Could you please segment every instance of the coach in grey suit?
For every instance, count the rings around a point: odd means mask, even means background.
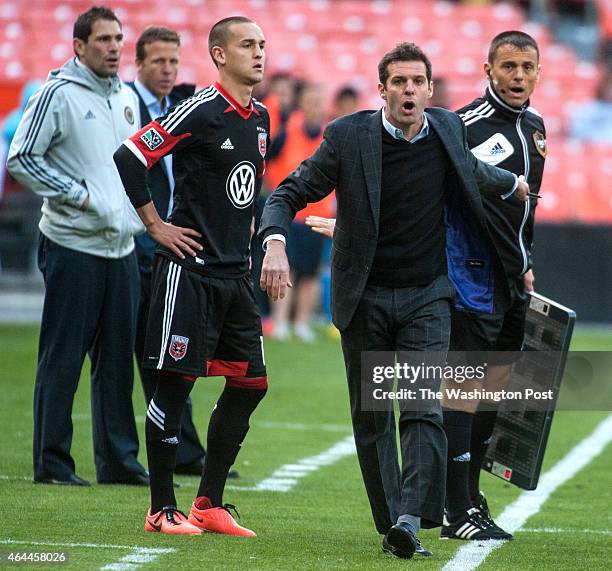
[[[415,539],[419,528],[442,525],[446,474],[446,442],[439,404],[417,412],[404,410],[398,416],[403,469],[399,467],[393,410],[374,412],[361,398],[361,354],[365,351],[447,351],[450,326],[450,303],[456,294],[465,306],[490,312],[506,305],[509,293],[502,283],[494,297],[494,281],[503,277],[500,261],[490,241],[479,192],[487,192],[511,200],[526,200],[527,185],[513,174],[480,162],[468,151],[464,125],[457,115],[435,107],[424,112],[425,104],[433,92],[429,58],[414,44],[401,44],[384,56],[379,65],[379,92],[385,103],[384,110],[359,112],[333,121],[327,128],[319,149],[282,182],[265,205],[259,233],[266,249],[260,285],[273,299],[284,295],[289,271],[284,244],[293,216],[309,202],[317,202],[336,188],[337,218],[333,240],[332,271],[332,317],[341,334],[348,381],[353,427],[359,462],[377,530],[384,535],[383,549],[406,559],[415,553],[429,554]],[[460,285],[455,292],[448,278],[448,271]]]

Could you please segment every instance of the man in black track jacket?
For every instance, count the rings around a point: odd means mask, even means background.
[[[489,314],[473,311],[456,303],[452,317],[450,351],[519,351],[522,347],[528,291],[534,290],[531,253],[535,210],[543,173],[546,150],[545,128],[541,115],[530,106],[529,98],[535,88],[540,70],[538,45],[530,36],[521,32],[509,31],[500,34],[492,40],[484,67],[489,83],[484,95],[457,111],[466,126],[469,149],[475,156],[486,163],[504,168],[518,175],[523,174],[528,182],[532,196],[526,203],[511,196],[504,200],[492,200],[484,193],[482,197],[490,233],[505,270],[511,297],[510,307],[503,312]],[[472,540],[513,538],[493,522],[485,497],[479,490],[480,469],[493,431],[497,413],[490,403],[446,401],[444,405],[444,424],[448,440],[447,493],[447,519],[441,533],[442,538]],[[508,358],[496,359],[494,365],[490,362],[484,387],[491,390],[502,389],[509,377],[512,356],[509,352]]]

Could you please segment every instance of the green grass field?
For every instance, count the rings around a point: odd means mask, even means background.
[[[348,455],[301,478],[289,492],[244,490],[269,477],[280,467],[323,452],[350,435],[348,399],[339,344],[321,336],[314,345],[265,343],[271,389],[253,418],[252,427],[236,465],[242,477],[226,491],[225,500],[238,506],[244,524],[259,533],[255,540],[217,536],[175,537],[144,533],[143,526],[149,499],[147,488],[94,485],[90,488],[65,488],[31,484],[32,399],[37,347],[37,328],[2,326],[0,330],[0,413],[4,421],[0,437],[0,491],[3,528],[0,534],[0,550],[67,551],[69,563],[59,568],[100,569],[175,568],[190,569],[398,569],[412,566],[421,570],[442,569],[464,542],[440,541],[436,530],[421,532],[422,542],[434,552],[434,558],[403,561],[381,553],[381,539],[374,530],[355,455]],[[491,553],[479,569],[612,569],[612,447],[608,447],[573,478],[561,485],[516,535],[516,540]],[[543,470],[547,471],[601,422],[608,413],[563,412],[556,414]],[[75,403],[73,452],[79,475],[94,481],[89,404],[89,386],[86,366]],[[195,417],[200,433],[204,436],[209,413],[222,386],[222,379],[200,380],[193,394]],[[495,515],[520,495],[520,490],[484,473],[482,482]],[[612,334],[578,332],[573,346],[574,350],[612,350]],[[180,508],[187,512],[197,489],[198,478],[178,477],[181,487],[176,493]],[[133,397],[141,436],[141,461],[145,462],[143,430],[145,403],[137,380]]]

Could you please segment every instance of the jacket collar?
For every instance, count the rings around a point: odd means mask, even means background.
[[[85,87],[106,97],[110,96],[111,93],[116,93],[120,91],[122,86],[120,78],[116,75],[108,77],[101,77],[97,75],[88,67],[80,62],[76,56],[68,60],[60,69],[52,70],[49,74],[48,79],[61,79],[77,83]]]
[[[522,114],[526,111],[530,104],[529,99],[520,107],[513,107],[504,102],[499,96],[489,84],[485,91],[485,99],[498,111],[516,116]]]
[[[383,126],[390,136],[398,140],[414,143],[424,138],[428,135],[429,131],[428,117],[426,112],[423,113],[423,123],[420,130],[412,139],[408,140],[405,136],[402,130],[392,125],[386,117],[385,112],[386,107],[383,107],[381,115]]]
[[[161,103],[153,93],[141,82],[137,79],[134,79],[133,85],[145,104],[149,108],[153,108],[157,112],[158,108],[162,113],[168,110],[170,103],[170,101],[168,96],[165,97],[164,106],[164,110],[161,110]]]

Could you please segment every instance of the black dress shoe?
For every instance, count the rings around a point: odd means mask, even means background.
[[[175,468],[174,473],[178,475],[198,476],[198,477],[202,476],[203,468],[203,461],[197,460],[191,463],[178,465]],[[239,470],[231,469],[228,474],[227,479],[237,479],[241,476],[238,471]]]
[[[383,551],[390,553],[397,557],[407,559],[412,558],[417,548],[418,540],[410,528],[407,523],[399,523],[392,526],[383,540]]]
[[[144,473],[145,474],[132,474],[128,477],[124,479],[119,480],[107,481],[100,481],[97,483],[104,485],[111,484],[109,485],[114,485],[118,484],[122,485],[143,486],[149,486],[150,482],[148,474]]]
[[[124,483],[128,485],[140,486],[144,486],[148,487],[150,484],[150,480],[148,474],[134,474]]]
[[[49,484],[55,485],[78,486],[82,486],[86,487],[91,486],[90,482],[86,480],[81,478],[75,474],[72,474],[65,479],[47,478],[34,478],[34,483]]]
[[[415,554],[418,555],[425,557],[429,557],[433,555],[432,552],[427,549],[423,547],[418,537],[417,538],[417,545],[415,550]]]
[[[203,462],[200,460],[196,460],[196,461],[186,464],[177,465],[175,468],[174,473],[179,475],[200,476],[202,475],[203,467]]]

